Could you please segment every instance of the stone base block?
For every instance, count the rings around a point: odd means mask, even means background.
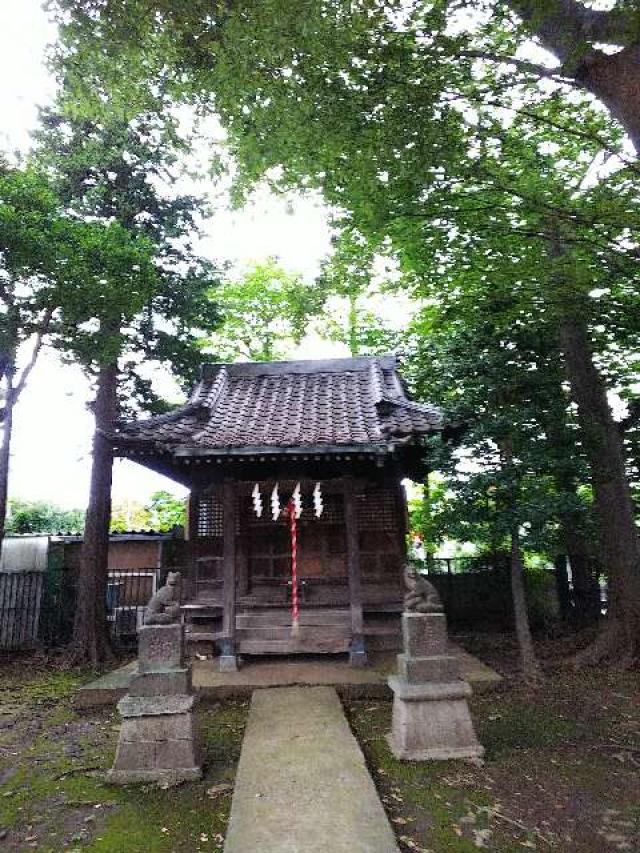
[[[416,684],[428,682],[451,682],[459,677],[459,664],[454,655],[438,655],[413,658],[401,653],[397,657],[398,663],[398,673],[400,678],[412,684]]]
[[[138,632],[138,645],[139,673],[163,671],[170,669],[184,669],[184,629],[182,625],[177,623],[162,625],[143,625]]]
[[[171,715],[147,717],[124,718],[120,731],[120,740],[126,742],[157,742],[183,740],[194,742],[196,735],[193,715],[189,713]]]
[[[159,715],[124,717],[113,766],[107,775],[107,780],[119,784],[144,781],[151,781],[176,783],[180,781],[200,778],[201,772],[199,764],[197,741],[193,715],[189,710],[182,713]]]
[[[477,740],[468,708],[467,697],[471,692],[467,682],[436,684],[409,685],[401,679],[390,678],[389,682],[394,692],[392,730],[387,739],[395,757],[407,760],[442,760],[453,759],[480,760],[485,751]]]
[[[444,613],[410,613],[404,612],[401,620],[402,624],[403,646],[405,654],[411,657],[431,656],[445,654],[447,647],[447,633],[446,618]]]
[[[182,694],[183,695],[192,694],[191,672],[189,668],[165,670],[164,672],[158,671],[141,673],[133,678],[128,690],[129,696],[153,696]]]
[[[236,655],[228,654],[221,654],[219,658],[219,666],[220,672],[236,672],[238,669],[238,660]]]
[[[387,733],[386,739],[394,757],[400,760],[415,761],[437,761],[458,760],[481,764],[485,749],[479,744],[475,747],[435,747],[424,749],[408,749],[397,743],[392,733]]]
[[[156,783],[162,786],[172,786],[188,781],[196,781],[203,777],[201,768],[196,766],[170,770],[124,770],[110,769],[106,775],[107,781],[112,784],[123,785],[141,783]]]
[[[187,713],[193,709],[196,699],[195,695],[170,695],[134,696],[127,693],[118,703],[117,708],[123,718],[137,717],[168,716]]]

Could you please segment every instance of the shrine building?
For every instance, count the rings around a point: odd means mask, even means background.
[[[114,436],[114,453],[168,476],[190,488],[186,541],[187,566],[182,566],[182,599],[188,640],[219,647],[221,668],[234,669],[237,656],[304,653],[348,653],[354,665],[366,663],[366,647],[383,645],[385,634],[396,639],[402,607],[407,515],[403,478],[424,479],[422,438],[441,427],[437,408],[410,401],[393,356],[253,363],[205,364],[188,402],[170,413],[120,425]]]

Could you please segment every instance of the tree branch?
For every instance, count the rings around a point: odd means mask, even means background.
[[[38,330],[36,336],[30,359],[23,369],[20,377],[13,390],[12,397],[12,405],[15,405],[26,384],[30,374],[35,366],[37,359],[43,345],[44,338],[48,331],[54,311],[54,307],[48,307],[44,313]]]
[[[490,51],[476,50],[461,50],[458,55],[469,58],[475,58],[494,63],[501,63],[512,66],[523,73],[529,74],[554,80],[565,85],[574,86],[578,86],[574,78],[563,75],[558,68],[549,68],[541,64],[511,56],[505,56]]]
[[[507,4],[521,17],[531,32],[539,38],[544,47],[554,53],[563,64],[582,61],[585,51],[592,49],[593,42],[603,42],[626,46],[638,38],[637,8],[615,9],[608,11],[601,11],[589,8],[576,0],[553,0],[553,2],[540,2],[540,0],[507,0]]]

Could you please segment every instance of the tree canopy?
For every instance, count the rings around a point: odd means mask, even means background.
[[[367,259],[390,254],[401,272],[395,284],[416,301],[418,315],[403,343],[413,384],[423,397],[437,397],[447,409],[449,435],[478,461],[480,471],[463,473],[451,452],[439,462],[450,470],[471,524],[475,510],[497,507],[491,535],[510,540],[515,595],[520,584],[522,535],[573,529],[588,509],[578,489],[588,470],[601,559],[612,585],[610,626],[636,656],[640,631],[640,552],[628,477],[628,446],[611,410],[608,393],[633,397],[638,367],[629,355],[638,348],[638,166],[624,135],[638,148],[640,124],[639,4],[619,1],[603,12],[574,0],[497,2],[370,0],[286,3],[281,0],[224,4],[165,4],[155,0],[57,1],[66,14],[60,62],[72,70],[84,63],[117,93],[156,84],[219,114],[237,163],[237,196],[262,179],[276,188],[319,189],[339,216],[341,239],[324,281],[345,289],[353,309]],[[118,82],[108,70],[111,55],[126,72]],[[352,321],[347,338],[353,351],[358,346]]]
[[[208,339],[203,340],[203,347],[213,350],[215,357],[224,360],[245,360],[266,361],[286,357],[293,346],[300,343],[306,332],[309,319],[319,312],[322,300],[317,290],[299,275],[290,273],[280,267],[273,257],[261,263],[254,263],[238,278],[229,276],[224,283],[212,290],[211,298],[218,307],[221,317],[220,325]]]

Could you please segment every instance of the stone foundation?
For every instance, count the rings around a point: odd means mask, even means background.
[[[440,760],[455,759],[480,760],[484,752],[476,737],[467,702],[472,690],[468,683],[460,679],[456,657],[447,653],[446,619],[443,613],[405,613],[402,617],[404,652],[398,656],[398,675],[389,677],[388,683],[394,694],[392,730],[386,738],[395,757],[408,760]]]
[[[130,684],[129,691],[117,705],[123,720],[113,767],[107,774],[108,781],[118,784],[155,781],[166,785],[201,778],[193,713],[195,698],[192,693],[191,669],[184,665],[184,639],[182,626],[177,624],[143,626],[139,633],[139,671]]]

